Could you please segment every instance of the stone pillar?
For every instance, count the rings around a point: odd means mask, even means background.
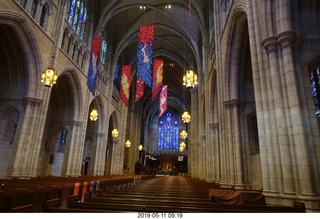
[[[104,133],[97,133],[95,137],[95,143],[96,141],[95,148],[95,155],[93,160],[94,164],[93,173],[94,176],[100,176],[104,174],[104,169],[106,150],[106,134]]]
[[[65,19],[68,3],[68,1],[67,0],[63,0],[58,2],[58,13],[57,18],[54,24],[55,28],[55,30],[53,34],[54,42],[54,47],[53,47],[51,55],[52,59],[51,67],[54,67],[56,64],[56,57],[58,53],[62,40],[64,31],[63,30]]]
[[[194,88],[190,91],[191,95],[191,113],[190,111],[191,119],[192,120],[188,126],[188,140],[189,144],[188,149],[188,172],[189,170],[191,176],[197,178],[199,178],[199,150],[198,143],[196,139],[198,139],[198,132],[197,130],[199,126],[198,121],[194,118],[197,118],[197,111],[198,113],[197,106],[197,94],[198,96],[197,88]]]
[[[259,17],[260,19],[261,15],[255,0],[247,0],[248,18],[248,26],[250,46],[252,67],[252,71],[257,73],[253,73],[253,78],[255,94],[256,106],[257,117],[257,121],[259,129],[259,142],[261,162],[261,167],[263,190],[270,192],[276,192],[275,171],[275,164],[273,154],[272,140],[271,132],[275,129],[271,127],[272,121],[270,117],[271,104],[269,104],[271,101],[268,102],[268,97],[270,92],[268,87],[266,77],[267,79],[266,73],[263,66],[264,60],[261,44],[261,38],[263,26],[261,28]],[[268,17],[264,13],[263,16]]]
[[[233,112],[232,105],[230,101],[227,101],[223,104],[225,104],[225,130],[227,130],[225,138],[224,150],[222,152],[224,156],[223,157],[222,165],[226,166],[225,167],[223,173],[223,180],[221,183],[221,187],[225,188],[229,188],[233,187],[234,181],[234,152],[233,150],[234,146],[232,141],[233,137],[232,135],[233,133],[233,125],[232,116]]]
[[[84,130],[83,127],[84,123],[79,121],[74,121],[70,124],[70,128],[68,132],[69,133],[70,133],[69,137],[69,141],[67,137],[67,145],[65,151],[64,157],[64,161],[65,165],[63,165],[62,174],[62,175],[69,176],[80,176],[81,174],[82,157],[83,155],[84,141],[81,137],[81,133],[85,131]]]
[[[24,177],[28,178],[36,176],[37,165],[35,157],[39,156],[40,146],[32,143],[34,139],[38,139],[36,135],[40,134],[35,132],[37,122],[37,118],[39,110],[40,105],[42,101],[37,99],[29,98],[25,98],[25,112],[22,121],[21,119],[22,126],[20,134],[15,157],[11,174],[11,177],[18,177],[22,178]]]
[[[135,170],[135,164],[138,160],[139,162],[139,152],[138,147],[142,141],[142,139],[140,139],[141,123],[141,114],[139,113],[131,112],[130,115],[130,131],[129,135],[130,135],[129,139],[130,139],[132,144],[128,151],[129,152],[128,154],[127,167],[129,168],[129,172],[130,174],[134,174]]]
[[[221,179],[220,162],[220,151],[219,132],[219,125],[218,123],[214,123],[209,127],[212,129],[213,135],[213,152],[212,156],[213,158],[213,166],[212,168],[214,169],[213,174],[213,181],[217,183],[220,183]]]
[[[118,163],[121,158],[121,154],[119,149],[121,140],[120,142],[118,139],[114,138],[113,142],[112,151],[112,155],[110,159],[111,159],[110,175],[118,175]]]
[[[38,118],[42,117],[38,114],[42,111],[40,111],[40,106],[42,102],[41,100],[33,100],[32,118],[31,125],[30,129],[32,130],[32,134],[29,138],[30,153],[29,157],[28,162],[25,166],[26,166],[26,175],[32,177],[36,177],[37,173],[37,167],[41,144],[37,139],[39,139],[39,133],[43,133],[41,132],[37,132],[42,124],[40,123]]]
[[[245,152],[243,148],[243,143],[241,139],[242,134],[240,128],[240,116],[241,104],[238,100],[225,101],[226,113],[226,124],[228,132],[227,135],[227,146],[226,144],[227,149],[225,152],[225,157],[228,157],[224,164],[228,165],[226,181],[223,180],[222,187],[228,188],[232,187],[236,189],[247,189],[249,186],[245,180],[247,177],[244,171],[244,166],[245,164],[243,160],[245,155]]]
[[[282,53],[283,61],[283,68],[284,72],[287,91],[287,97],[288,105],[290,109],[288,113],[290,117],[292,133],[292,140],[294,144],[292,155],[291,155],[293,160],[292,162],[293,168],[296,172],[296,178],[298,179],[297,186],[299,185],[299,190],[301,193],[301,195],[312,196],[317,193],[313,190],[313,178],[311,175],[311,168],[309,155],[308,149],[309,145],[306,139],[306,135],[304,125],[304,116],[302,112],[301,105],[301,101],[299,100],[298,85],[298,81],[297,77],[295,73],[294,64],[292,43],[295,38],[294,32],[288,31],[278,35],[278,40],[280,44]]]
[[[292,168],[292,162],[290,146],[289,138],[288,133],[287,116],[285,110],[284,96],[282,88],[283,87],[281,75],[281,71],[279,66],[278,57],[278,50],[277,39],[274,37],[269,37],[263,41],[263,46],[267,49],[267,53],[269,58],[269,65],[271,76],[271,82],[273,98],[273,101],[275,109],[275,114],[274,118],[276,123],[276,134],[275,132],[276,141],[274,142],[277,146],[277,150],[273,152],[275,157],[276,156],[276,160],[274,160],[279,162],[277,166],[280,166],[280,169],[276,169],[278,184],[285,193],[293,193],[294,191],[293,175]]]
[[[207,153],[206,168],[206,181],[211,182],[213,182],[215,177],[214,177],[216,169],[215,164],[215,147],[216,145],[214,144],[215,140],[215,131],[213,127],[213,123],[209,124],[209,125],[207,137],[207,142],[206,149]]]

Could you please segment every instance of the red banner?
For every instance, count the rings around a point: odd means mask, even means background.
[[[163,80],[163,60],[154,60],[153,67],[153,79],[152,96],[152,100],[156,99],[161,91],[162,84]]]
[[[136,96],[135,101],[136,103],[139,99],[143,97],[144,93],[144,81],[140,78],[138,77],[136,85]]]
[[[96,59],[98,60],[100,54],[102,39],[103,39],[101,35],[97,37],[92,40],[92,48],[91,48],[93,53],[94,53]]]
[[[131,74],[131,65],[125,65],[123,66],[122,67],[121,83],[120,90],[120,95],[123,102],[126,106],[127,108],[128,106],[130,92],[130,88]]]
[[[98,73],[98,63],[101,47],[102,40],[102,36],[100,35],[92,40],[91,54],[90,59],[88,76],[87,81],[87,85],[89,90],[93,95],[94,96],[95,94],[97,77]]]
[[[148,45],[151,42],[149,41],[154,41],[154,25],[149,25],[147,26],[140,26],[139,33],[139,38],[140,42],[144,43]]]
[[[160,94],[160,109],[159,116],[160,118],[167,109],[167,103],[168,85],[164,85],[166,86],[163,86]]]

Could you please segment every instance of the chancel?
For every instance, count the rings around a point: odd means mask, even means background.
[[[138,0],[0,0],[0,212],[168,212],[181,213],[208,212],[320,212],[320,2],[313,0],[158,0],[154,1]]]

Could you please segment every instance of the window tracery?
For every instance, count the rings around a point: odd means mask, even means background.
[[[162,117],[161,116],[159,121],[158,138],[158,149],[161,150],[178,150],[179,130],[179,126],[177,117],[173,115],[169,112],[166,112]]]

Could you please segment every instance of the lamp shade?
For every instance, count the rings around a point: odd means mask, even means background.
[[[125,147],[130,147],[131,145],[131,144],[130,140],[127,140],[125,144],[127,146]]]
[[[180,134],[181,139],[186,139],[188,135],[186,131],[187,130],[183,130]]]
[[[186,111],[182,114],[182,119],[183,123],[189,123],[191,121],[191,117],[189,113]]]
[[[93,109],[90,114],[90,120],[92,121],[96,121],[98,118],[98,111],[95,109]]]
[[[113,129],[112,133],[111,131],[112,137],[116,138],[117,137],[118,137],[119,132],[118,131],[117,129]]]
[[[41,78],[41,82],[47,87],[51,87],[55,84],[56,84],[58,76],[55,69],[51,68],[47,68],[42,74]]]
[[[187,87],[188,88],[193,88],[197,83],[197,75],[192,69],[188,69],[183,77],[183,85]]]
[[[93,109],[90,114],[90,120],[93,121],[97,121],[98,117],[98,115],[99,115],[97,110],[95,109]]]

